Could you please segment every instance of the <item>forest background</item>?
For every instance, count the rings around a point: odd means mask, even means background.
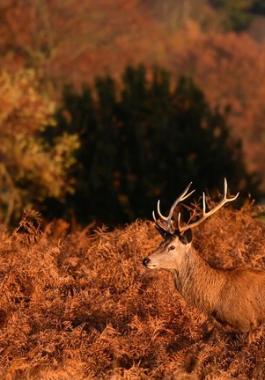
[[[258,201],[264,200],[265,184],[265,100],[265,9],[263,0],[151,0],[79,1],[35,0],[3,0],[0,5],[0,101],[0,221],[9,224],[16,223],[25,208],[35,207],[47,218],[63,218],[85,224],[95,220],[111,225],[149,216],[157,198],[165,198],[164,207],[171,202],[177,192],[192,179],[198,189],[214,190],[222,185],[224,176],[228,178],[232,192],[240,191],[243,199],[250,196]]]

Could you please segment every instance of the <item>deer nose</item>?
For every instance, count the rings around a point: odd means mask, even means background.
[[[150,258],[149,257],[145,257],[143,260],[143,265],[146,266],[147,266],[150,261]]]

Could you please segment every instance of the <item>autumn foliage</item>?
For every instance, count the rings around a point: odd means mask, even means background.
[[[22,64],[33,67],[43,76],[45,85],[58,97],[58,89],[67,81],[80,87],[84,82],[91,83],[96,76],[108,73],[116,79],[120,77],[126,65],[143,63],[148,67],[159,65],[180,76],[184,74],[192,76],[205,93],[210,104],[220,109],[229,108],[228,120],[235,135],[241,137],[249,169],[264,173],[264,91],[265,85],[264,44],[256,42],[247,32],[237,34],[233,32],[223,33],[220,22],[233,21],[248,17],[249,12],[265,12],[261,1],[244,0],[228,1],[174,1],[170,0],[158,1],[118,0],[114,2],[106,0],[79,2],[72,0],[67,2],[51,1],[29,2],[30,6],[26,7],[18,1],[5,0],[0,8],[1,28],[0,46],[2,54],[0,60],[2,65],[12,67]]]
[[[187,304],[175,290],[170,273],[148,271],[141,262],[161,241],[152,223],[143,219],[115,229],[114,223],[145,217],[158,197],[163,198],[163,209],[174,199],[176,188],[185,186],[192,178],[200,190],[216,189],[227,174],[232,192],[251,193],[259,197],[265,190],[264,122],[265,118],[265,45],[254,40],[247,31],[239,34],[230,31],[246,28],[254,13],[264,14],[264,0],[114,0],[61,1],[57,0],[1,0],[0,5],[0,285],[0,378],[9,380],[164,379],[264,379],[265,324],[248,335],[239,333],[226,326],[217,328],[214,322]],[[265,224],[253,217],[259,213],[251,203],[236,211],[225,207],[194,232],[194,244],[201,256],[213,267],[224,269],[245,268],[265,271]],[[69,219],[43,222],[37,211],[22,211],[32,206],[44,211],[46,217],[65,216]],[[98,227],[100,221],[108,222],[109,227]],[[92,222],[85,228],[77,225]]]
[[[150,271],[143,267],[141,261],[160,241],[152,222],[138,221],[126,227],[109,231],[105,228],[93,230],[93,226],[69,233],[67,224],[58,222],[48,225],[41,231],[37,214],[31,213],[24,218],[13,234],[1,229],[1,252],[0,267],[2,296],[0,302],[0,355],[1,378],[18,379],[137,379],[180,378],[197,379],[261,378],[264,371],[263,359],[265,351],[263,326],[249,335],[239,334],[227,327],[213,329],[213,323],[186,303],[175,290],[169,273],[161,271]],[[247,206],[239,211],[224,209],[195,232],[195,242],[203,258],[211,259],[212,245],[223,266],[232,263],[246,267],[244,260],[248,259],[247,267],[264,270],[264,225],[252,217],[252,206]],[[247,238],[251,230],[251,241]]]
[[[198,191],[215,191],[223,182],[224,177],[228,178],[232,192],[240,191],[243,200],[248,194],[257,199],[260,193],[258,176],[246,170],[246,164],[242,152],[240,140],[232,137],[224,115],[209,106],[203,94],[190,78],[183,77],[175,81],[166,70],[156,68],[151,72],[141,65],[136,67],[129,66],[125,70],[119,83],[109,76],[96,78],[93,85],[84,87],[81,92],[68,87],[64,93],[62,105],[57,114],[57,127],[46,130],[51,139],[58,133],[70,132],[78,135],[80,144],[77,154],[78,166],[72,171],[76,184],[75,193],[66,198],[65,211],[72,208],[79,221],[85,224],[95,220],[111,224],[118,222],[131,221],[138,217],[147,217],[158,198],[162,198],[164,207],[175,198],[177,189],[183,189],[192,179]]]
[[[193,24],[188,27],[185,40],[185,46],[175,54],[175,65],[182,71],[188,72],[202,89],[211,105],[222,110],[228,110],[227,119],[234,134],[242,139],[247,164],[250,170],[258,170],[261,174],[265,171],[264,162],[264,130],[265,108],[264,102],[265,92],[265,69],[264,65],[265,55],[264,45],[258,44],[246,34],[238,35],[234,33],[225,34],[203,33]]]
[[[48,197],[61,198],[73,189],[71,181],[67,176],[67,171],[75,162],[73,154],[78,145],[77,137],[66,132],[55,139],[53,146],[48,146],[46,142],[39,136],[46,124],[55,125],[54,115],[55,105],[51,100],[39,91],[37,78],[33,70],[20,70],[15,73],[4,71],[0,72],[0,136],[1,140],[0,155],[0,218],[1,222],[9,223],[17,218],[26,206],[39,204]]]

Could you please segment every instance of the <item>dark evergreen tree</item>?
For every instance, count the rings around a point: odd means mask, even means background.
[[[264,0],[253,0],[252,4],[252,8],[251,9],[253,13],[264,16],[265,14],[265,4]]]
[[[224,18],[223,23],[224,27],[228,30],[241,31],[245,30],[250,24],[253,18],[251,13],[254,9],[255,1],[253,0],[209,0],[210,4],[217,8],[222,9],[224,13]]]
[[[127,68],[122,79],[122,88],[118,90],[118,86],[109,76],[95,80],[94,89],[84,88],[81,94],[77,94],[73,89],[67,89],[64,96],[64,106],[58,113],[58,131],[69,130],[79,133],[81,144],[78,154],[78,165],[75,170],[76,186],[75,194],[68,199],[65,208],[70,207],[81,222],[86,223],[94,219],[109,223],[124,222],[139,217],[149,217],[157,199],[162,198],[165,209],[192,179],[197,190],[222,188],[223,178],[227,177],[232,191],[241,191],[242,195],[250,193],[258,196],[258,182],[256,177],[247,173],[244,163],[240,142],[231,139],[224,115],[209,107],[200,89],[188,78],[181,78],[174,87],[168,73],[155,67],[151,80],[147,80],[147,75],[143,66]]]

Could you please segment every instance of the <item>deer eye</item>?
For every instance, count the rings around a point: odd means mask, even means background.
[[[168,251],[176,249],[175,248],[175,246],[171,245],[170,247],[169,245]]]

